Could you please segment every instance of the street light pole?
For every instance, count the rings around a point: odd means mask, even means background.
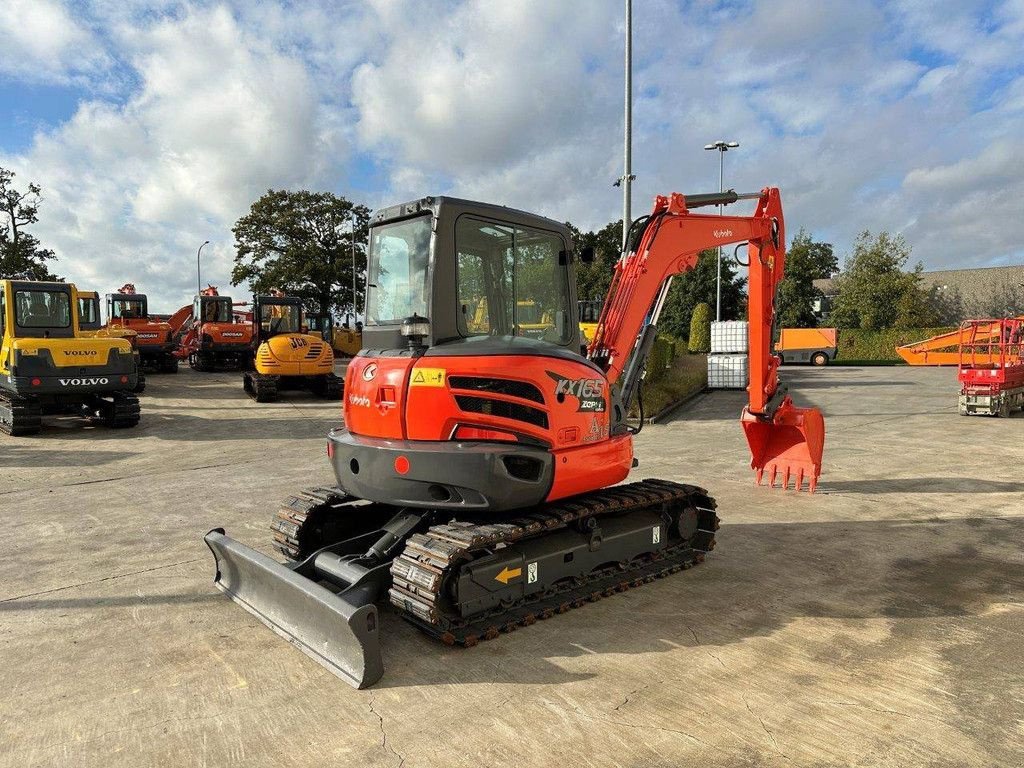
[[[351,234],[350,238],[352,269],[352,284],[353,292],[352,315],[352,323],[351,327],[354,332],[357,318],[357,289],[356,266],[355,238],[356,236],[356,221],[354,211],[351,216]]]
[[[197,295],[201,295],[202,291],[201,284],[201,277],[200,258],[201,252],[204,247],[211,242],[207,240],[200,246],[197,252]]]
[[[738,148],[739,143],[734,141],[727,142],[723,140],[719,140],[713,143],[705,145],[704,150],[718,150],[720,154],[720,193],[724,191],[724,154],[730,149]],[[721,279],[722,247],[719,245],[717,259],[716,302],[716,320],[721,322]],[[720,206],[720,215],[724,215],[724,208]]]

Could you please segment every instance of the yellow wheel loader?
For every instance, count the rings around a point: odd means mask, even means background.
[[[253,316],[253,337],[256,348],[252,370],[244,373],[243,383],[245,391],[258,402],[270,402],[276,400],[281,389],[304,388],[326,399],[340,399],[344,382],[334,374],[334,356],[331,345],[318,336],[302,332],[302,306],[299,297],[258,296],[254,299]]]
[[[0,431],[15,436],[38,433],[43,414],[74,414],[98,421],[112,428],[134,427],[140,416],[138,398],[131,392],[137,383],[138,361],[129,340],[116,338],[84,338],[79,331],[77,290],[73,284],[2,280],[0,287]]]

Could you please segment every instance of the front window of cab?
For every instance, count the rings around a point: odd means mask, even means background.
[[[89,329],[98,328],[100,324],[99,307],[98,299],[94,298],[79,298],[78,302],[79,316],[79,323],[81,327]]]
[[[456,225],[458,297],[460,306],[460,330],[464,336],[524,336],[564,345],[572,340],[568,311],[569,299],[568,272],[565,262],[566,245],[562,237],[556,233],[462,216]]]
[[[68,293],[61,291],[31,290],[20,290],[15,293],[14,299],[16,324],[25,328],[68,328],[71,322],[71,307]]]
[[[116,319],[146,318],[146,304],[144,300],[140,299],[117,299],[112,302],[111,312],[111,316]]]
[[[204,322],[219,322],[223,323],[232,322],[233,318],[233,312],[231,299],[227,297],[219,298],[210,298],[204,297],[202,300],[202,318]]]
[[[301,308],[296,304],[265,304],[260,305],[260,319],[263,330],[271,335],[286,333],[295,333],[301,331]]]
[[[376,227],[371,230],[366,318],[366,325],[393,325],[414,314],[426,317],[428,312],[428,272],[431,229],[431,216],[423,216]]]

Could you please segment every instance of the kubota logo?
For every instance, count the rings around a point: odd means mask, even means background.
[[[363,380],[368,381],[372,380],[375,376],[377,372],[378,367],[376,363],[370,363],[363,369],[362,376]]]
[[[727,230],[714,230],[713,234],[716,238],[720,238],[731,237],[733,234],[732,230],[725,229]]]
[[[105,378],[83,378],[59,379],[59,383],[63,386],[81,386],[104,385],[109,384],[109,379],[104,377]]]
[[[349,403],[355,406],[366,407],[370,407],[371,403],[370,399],[364,396],[350,395],[349,398]]]
[[[64,354],[67,356],[93,356],[97,354],[97,351],[93,350],[64,350]]]

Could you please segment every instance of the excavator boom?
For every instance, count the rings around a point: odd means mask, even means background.
[[[809,490],[814,491],[820,472],[824,440],[824,420],[819,410],[795,407],[778,378],[779,359],[771,351],[776,287],[782,279],[785,261],[784,218],[778,188],[766,188],[759,193],[739,194],[732,190],[719,194],[657,196],[651,215],[637,223],[636,247],[630,247],[619,261],[587,355],[606,371],[611,384],[620,384],[624,406],[629,408],[636,394],[648,352],[656,334],[657,320],[674,276],[693,269],[702,249],[747,242],[749,281],[749,399],[741,418],[752,456],[751,465],[759,484],[767,471],[770,486],[779,478],[785,488],[792,477],[798,490],[806,477]],[[753,217],[692,214],[692,208],[711,205],[726,205],[742,199],[758,200]]]

